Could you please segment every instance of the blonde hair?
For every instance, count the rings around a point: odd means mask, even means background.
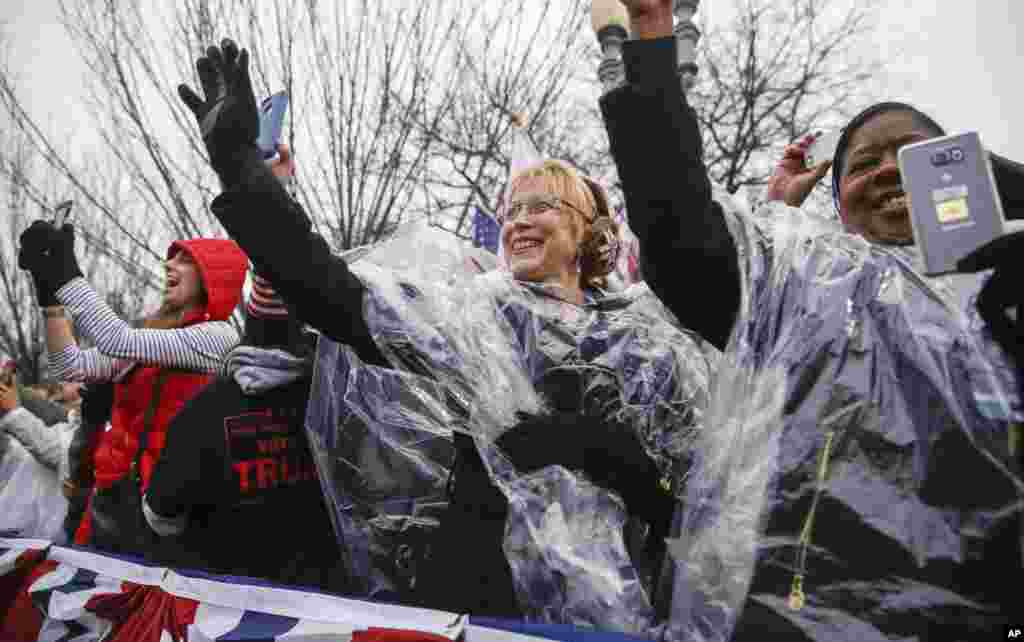
[[[513,177],[508,192],[511,197],[523,180],[530,178],[543,178],[550,184],[556,195],[572,206],[568,212],[582,229],[582,240],[579,247],[580,277],[583,288],[607,288],[607,276],[614,271],[618,253],[619,227],[612,216],[607,195],[604,190],[596,181],[585,176],[566,163],[555,159],[547,159],[524,169]]]

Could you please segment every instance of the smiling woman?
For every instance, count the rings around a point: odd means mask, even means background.
[[[452,279],[430,276],[458,274],[449,264],[424,270],[426,261],[445,261],[447,253],[412,251],[399,238],[359,259],[336,254],[264,164],[254,142],[259,134],[246,52],[227,39],[197,62],[205,98],[182,86],[178,92],[204,128],[206,147],[225,189],[210,209],[304,321],[321,333],[307,423],[336,530],[358,595],[478,615],[515,616],[530,612],[542,621],[571,622],[640,633],[656,625],[669,592],[660,577],[691,436],[701,430],[711,363],[701,344],[674,323],[650,289],[639,283],[614,294],[601,289],[616,256],[616,230],[602,189],[560,161],[542,161],[515,172],[503,221],[502,244],[512,270]],[[403,268],[384,259],[401,254]]]
[[[913,231],[898,164],[898,152],[903,146],[944,135],[944,130],[928,116],[910,106],[897,103],[882,103],[865,110],[847,125],[839,142],[833,163],[833,193],[841,217],[848,230],[861,235],[872,242],[893,245],[908,245],[913,243]]]
[[[609,210],[607,197],[601,187],[566,164],[556,160],[547,160],[520,172],[511,183],[511,199],[505,211],[499,214],[499,221],[502,225],[501,237],[508,265],[517,280],[550,284],[561,288],[567,300],[577,303],[584,301],[584,290],[600,288],[605,285],[605,277],[613,271],[617,254],[618,228]]]
[[[941,135],[941,129],[910,106],[891,103],[870,108],[848,125],[834,160],[834,196],[847,229],[820,215],[773,202],[752,211],[709,181],[698,121],[679,87],[672,39],[626,42],[623,55],[628,83],[604,96],[602,109],[632,225],[643,246],[646,281],[684,325],[709,338],[718,335],[723,351],[703,441],[695,447],[682,517],[676,598],[693,620],[681,622],[678,639],[737,640],[769,638],[812,640],[900,638],[912,629],[923,639],[978,639],[1018,609],[1019,597],[995,578],[1021,575],[1019,530],[1021,475],[1010,445],[1011,425],[1024,417],[1019,389],[1024,373],[1013,368],[1011,340],[1000,343],[983,311],[987,274],[962,274],[930,278],[918,271],[896,154],[901,145]],[[772,199],[798,206],[824,173],[822,164],[807,168],[799,144],[788,147],[775,172]],[[996,182],[1008,213],[1007,195],[1021,179],[999,180],[1008,165],[993,160]],[[701,298],[696,304],[687,274],[700,275]],[[857,586],[858,600],[850,601],[850,586]],[[1020,282],[1008,271],[1004,284]]]

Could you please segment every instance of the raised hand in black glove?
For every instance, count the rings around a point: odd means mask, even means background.
[[[662,483],[663,477],[636,431],[621,422],[584,416],[576,413],[557,412],[540,416],[520,414],[516,425],[497,439],[497,446],[521,472],[530,472],[549,465],[559,465],[571,469],[580,469],[595,483],[618,493],[626,504],[629,513],[653,525],[663,526],[666,531],[675,507],[675,499]]]
[[[225,38],[219,47],[208,47],[205,57],[198,58],[196,66],[205,98],[201,98],[185,84],[178,86],[179,96],[196,117],[212,164],[226,187],[235,183],[244,156],[256,152],[255,143],[259,133],[259,117],[248,69],[248,52],[244,49],[240,51],[233,41]]]
[[[21,236],[19,242],[20,247],[18,258],[19,267],[29,271],[33,279],[38,303],[42,307],[59,305],[56,295],[57,290],[71,280],[82,275],[74,250],[75,236],[73,224],[65,224],[59,230],[51,223],[37,219]]]
[[[978,309],[993,337],[1015,361],[1018,369],[1024,372],[1024,284],[1024,230],[995,239],[957,262],[957,270],[963,272],[974,272],[994,268],[995,272],[982,289],[977,300]]]

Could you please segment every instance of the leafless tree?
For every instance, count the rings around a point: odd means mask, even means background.
[[[0,319],[0,350],[17,362],[20,379],[26,383],[36,383],[45,377],[45,341],[43,325],[29,275],[17,266],[18,238],[34,219],[51,219],[54,207],[69,192],[67,182],[37,157],[34,151],[16,128],[1,132],[6,143],[0,151],[0,191],[3,195],[4,225],[0,235]],[[137,318],[148,301],[153,299],[159,282],[139,274],[137,247],[128,247],[127,255],[110,247],[109,227],[95,226],[79,236],[77,251],[85,277],[103,293],[116,312],[126,318]]]
[[[17,71],[0,55],[0,120],[20,142],[20,156],[3,158],[12,215],[5,219],[3,284],[8,290],[0,310],[19,317],[5,327],[4,349],[24,357],[25,368],[38,372],[41,344],[28,281],[15,267],[16,237],[34,218],[45,215],[58,199],[76,200],[75,222],[81,250],[95,256],[90,280],[124,316],[137,316],[159,289],[162,251],[172,239],[224,234],[207,208],[220,189],[208,164],[194,119],[177,98],[175,88],[181,81],[196,84],[194,61],[208,46],[228,36],[250,49],[254,82],[259,96],[286,90],[291,100],[286,137],[299,165],[295,194],[321,232],[340,250],[370,243],[386,235],[410,217],[461,212],[449,229],[459,229],[472,202],[490,203],[505,165],[499,149],[507,133],[509,111],[531,112],[532,134],[544,139],[570,135],[574,126],[560,126],[581,103],[568,86],[590,87],[588,57],[581,42],[586,0],[516,0],[506,3],[480,3],[473,0],[397,0],[393,1],[189,0],[166,4],[129,0],[59,0],[60,17],[86,67],[86,96],[80,97],[90,122],[76,138],[87,145],[71,146],[67,120],[47,126],[29,108]],[[474,131],[464,146],[452,133],[461,128]]]
[[[544,154],[562,158],[589,172],[605,172],[611,167],[596,110],[597,87],[592,76],[596,47],[588,26],[590,2],[575,0],[521,0],[504,3],[481,3],[471,21],[479,27],[453,32],[456,77],[443,110],[430,102],[413,111],[420,141],[434,150],[422,185],[429,195],[428,208],[440,225],[463,235],[475,206],[494,212],[509,170],[514,115],[526,117],[526,134]]]
[[[500,4],[468,0],[322,1],[260,0],[185,0],[173,3],[145,3],[134,0],[60,0],[61,17],[89,70],[86,101],[100,142],[90,163],[61,153],[25,107],[10,69],[0,70],[0,104],[44,160],[67,178],[77,191],[84,192],[84,178],[98,163],[119,168],[125,178],[115,204],[107,193],[80,194],[90,206],[90,217],[112,225],[114,245],[138,246],[151,269],[165,243],[173,238],[221,234],[207,207],[220,188],[208,167],[196,125],[173,91],[178,82],[195,82],[194,61],[207,46],[228,35],[250,49],[254,79],[260,96],[284,90],[292,98],[286,137],[298,161],[297,197],[320,230],[340,249],[372,242],[391,232],[406,217],[437,213],[438,200],[467,202],[492,188],[490,166],[481,174],[475,162],[479,147],[441,147],[445,140],[431,133],[453,124],[499,123],[499,138],[509,109],[555,113],[574,69],[586,69],[586,57],[579,55],[578,34],[585,1],[521,0]],[[447,169],[468,167],[461,175]]]
[[[881,69],[869,39],[878,12],[875,0],[734,0],[735,17],[712,30],[705,26],[698,56],[699,73],[696,86],[689,93],[690,102],[697,114],[704,137],[706,162],[713,179],[731,192],[765,183],[784,145],[818,129],[838,127],[867,101],[871,77]]]

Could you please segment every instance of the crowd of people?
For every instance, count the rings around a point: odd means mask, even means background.
[[[1007,625],[1020,606],[1013,581],[1024,576],[1023,479],[1018,426],[1024,419],[1023,232],[1006,235],[961,260],[958,274],[929,278],[920,265],[897,159],[900,147],[946,134],[938,123],[911,105],[889,102],[870,106],[846,124],[833,159],[813,168],[803,162],[809,138],[788,146],[769,185],[768,204],[754,212],[712,184],[703,160],[702,133],[679,83],[669,0],[626,0],[634,36],[623,47],[627,84],[603,96],[600,106],[640,253],[643,281],[617,290],[608,285],[618,257],[618,227],[602,185],[563,162],[545,158],[512,175],[499,217],[503,268],[463,279],[437,278],[447,266],[397,267],[378,254],[351,260],[333,252],[280,180],[295,173],[289,153],[269,165],[255,147],[259,121],[245,51],[228,39],[197,60],[203,96],[182,85],[178,94],[196,118],[223,191],[210,208],[231,238],[178,240],[167,249],[166,286],[160,310],[139,324],[119,319],[84,279],[76,261],[74,228],[38,220],[22,234],[18,265],[30,273],[45,321],[50,373],[60,381],[83,384],[80,409],[52,420],[23,407],[13,380],[0,385],[0,456],[14,442],[47,470],[66,503],[57,532],[81,546],[169,565],[264,579],[343,595],[479,615],[568,623],[670,640],[773,638],[800,640],[969,639]],[[1007,218],[1024,218],[1024,167],[992,155],[996,182]],[[801,211],[804,201],[830,168],[838,223]],[[253,272],[242,337],[228,320],[240,302],[247,269]],[[13,535],[41,536],[37,519]],[[0,493],[0,509],[26,501]],[[79,349],[72,329],[95,347]]]

